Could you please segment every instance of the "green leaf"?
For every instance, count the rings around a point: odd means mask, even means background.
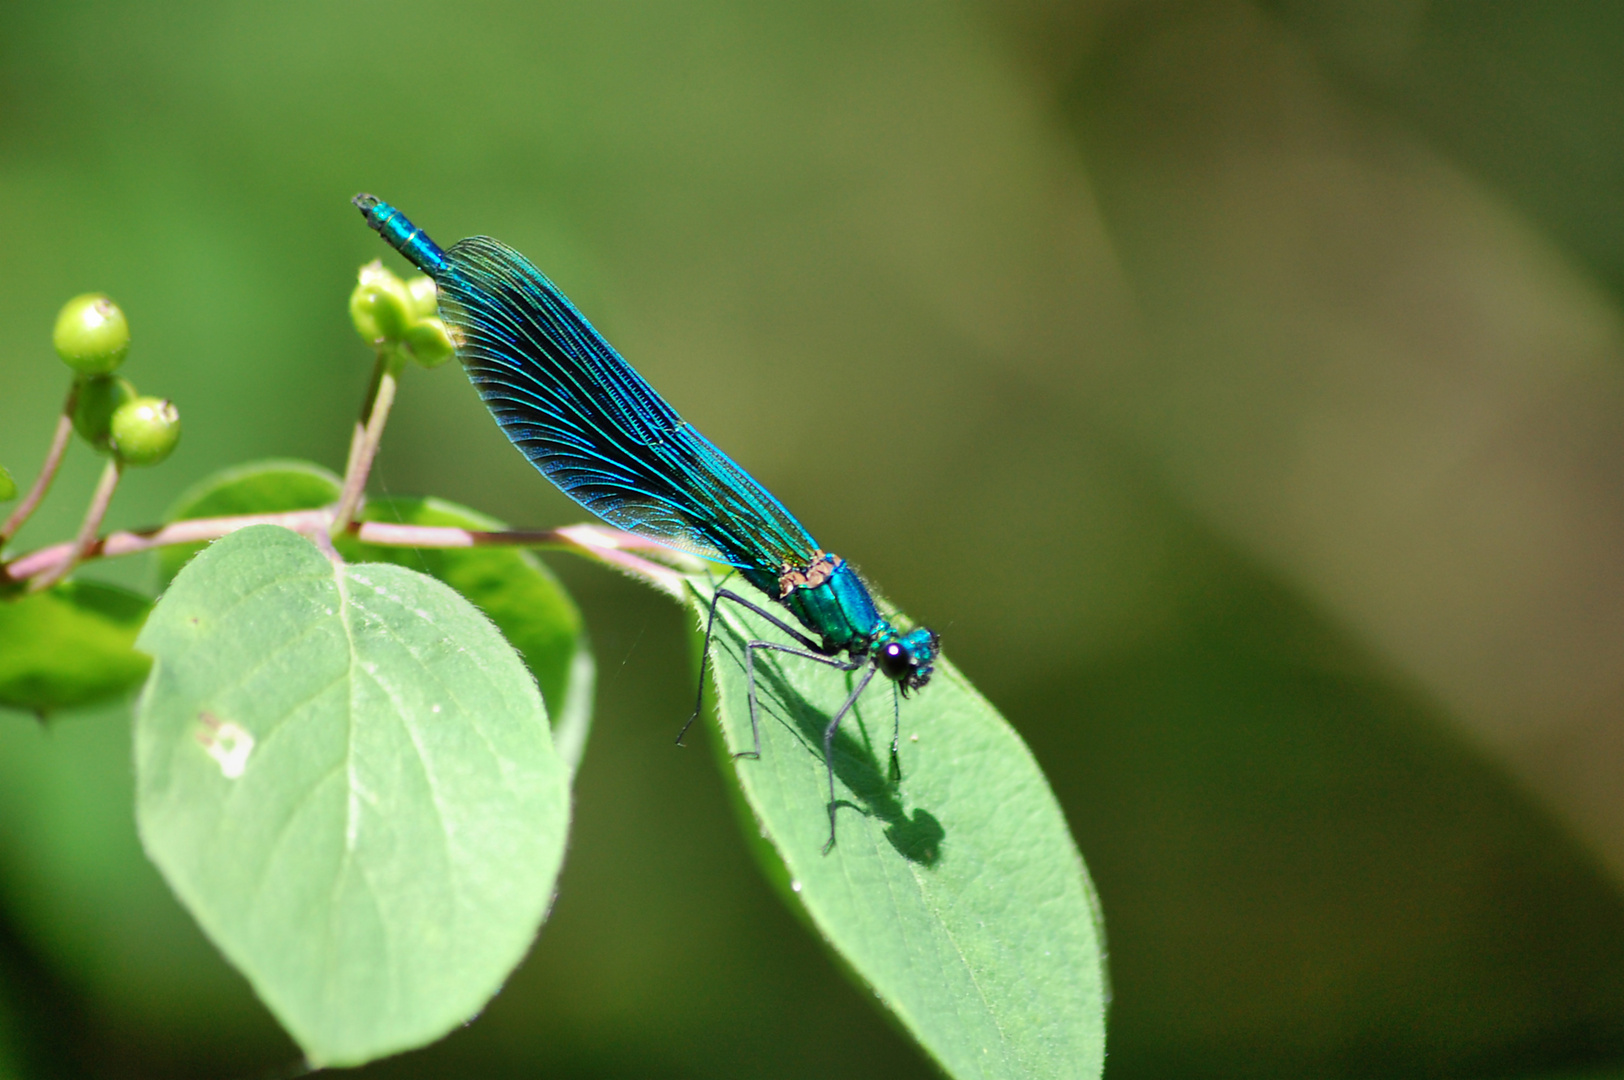
[[[532,677],[490,622],[449,587],[407,569],[383,564],[336,565],[305,539],[275,526],[254,526],[216,541],[181,572],[154,610],[137,644],[155,659],[136,719],[137,820],[146,850],[188,909],[316,1064],[356,1064],[431,1041],[475,1015],[525,953],[552,897],[570,813],[566,771],[553,749],[541,699]]]
[[[43,592],[11,598],[0,596],[0,706],[44,714],[60,709],[85,705],[130,689],[148,674],[149,659],[134,650],[134,643],[152,603],[147,598],[107,585],[70,579]]]
[[[533,553],[521,549],[497,547],[443,550],[391,548],[343,539],[338,546],[347,559],[396,563],[426,572],[457,589],[494,621],[535,674],[552,722],[555,746],[573,774],[583,754],[592,718],[595,666],[579,609],[555,577]],[[292,460],[268,460],[225,470],[201,481],[178,500],[165,518],[169,521],[228,515],[272,513],[320,508],[338,500],[341,478],[316,465]],[[493,530],[507,528],[505,524],[453,503],[431,498],[370,499],[359,516],[363,520]],[[184,545],[160,550],[160,572],[165,583],[204,545]]]
[[[958,1078],[1098,1077],[1103,1066],[1106,985],[1103,936],[1095,894],[1058,804],[1034,759],[1014,731],[945,658],[928,687],[901,703],[901,784],[888,781],[895,698],[882,677],[872,683],[834,741],[838,843],[824,855],[830,825],[821,732],[859,677],[798,657],[757,649],[761,758],[724,760],[750,813],[745,826],[772,878],[832,947],[949,1075]],[[725,751],[742,752],[752,746],[744,666],[746,640],[784,641],[782,630],[726,601],[719,606],[710,656]],[[704,617],[713,589],[707,578],[694,576],[694,608]],[[728,584],[770,609],[770,602],[734,580]]]
[[[579,763],[591,724],[595,666],[580,610],[552,573],[531,551],[512,547],[420,549],[363,545],[347,539],[337,545],[346,558],[394,563],[424,571],[454,588],[495,622],[535,675],[552,721],[555,747],[573,774]],[[507,524],[450,502],[432,498],[369,499],[361,515],[362,520],[492,531],[507,528]]]
[[[343,483],[339,477],[316,464],[290,459],[268,459],[222,470],[198,482],[180,496],[165,515],[165,522],[211,517],[285,512],[318,508],[338,501]],[[197,544],[164,546],[158,553],[160,584],[166,586],[186,563],[207,545]]]

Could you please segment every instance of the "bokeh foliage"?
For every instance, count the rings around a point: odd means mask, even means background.
[[[130,313],[132,379],[182,406],[188,436],[164,469],[130,476],[112,524],[154,522],[186,484],[233,462],[279,454],[339,465],[371,360],[352,340],[343,305],[357,265],[378,253],[346,199],[363,188],[391,199],[443,241],[483,231],[527,251],[676,406],[911,613],[942,631],[949,655],[1022,731],[1053,782],[1102,894],[1114,975],[1107,1067],[1110,1076],[1543,1076],[1624,1059],[1624,808],[1616,804],[1623,637],[1620,342],[1624,20],[1603,0],[1549,6],[1447,0],[963,4],[423,5],[18,2],[0,6],[0,463],[26,478],[43,449],[64,382],[49,349],[50,318],[67,296],[103,289]],[[557,908],[530,959],[481,1019],[440,1046],[371,1068],[376,1075],[903,1076],[929,1073],[775,900],[739,844],[707,757],[669,748],[692,694],[682,612],[605,573],[557,561],[599,646],[600,701]],[[36,1074],[254,1075],[294,1056],[242,983],[215,960],[140,856],[130,818],[127,711],[105,708],[52,721],[0,713],[0,1047]],[[444,496],[523,526],[579,519],[505,444],[454,366],[409,376],[383,453],[377,491]],[[97,464],[76,451],[56,495],[20,538],[26,548],[70,533]],[[125,586],[152,588],[150,564],[96,569]]]

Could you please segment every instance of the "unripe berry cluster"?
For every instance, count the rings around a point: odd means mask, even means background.
[[[424,275],[403,281],[382,265],[381,261],[375,260],[360,269],[357,284],[350,297],[349,308],[352,321],[359,335],[378,349],[393,348],[400,350],[424,367],[435,367],[455,354],[454,344],[447,326],[436,314],[437,294],[434,282]]]
[[[178,412],[171,401],[138,395],[130,381],[114,373],[128,352],[131,337],[127,320],[121,309],[104,294],[84,294],[69,301],[60,311],[53,332],[53,343],[60,358],[76,373],[78,383],[72,419],[76,432],[100,453],[111,455],[125,465],[155,465],[167,457],[178,441],[180,430]]]

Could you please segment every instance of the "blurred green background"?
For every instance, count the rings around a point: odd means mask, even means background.
[[[151,523],[183,487],[226,463],[296,455],[339,467],[370,364],[344,313],[356,266],[383,251],[347,200],[367,189],[402,207],[442,242],[487,232],[530,254],[668,398],[909,612],[942,632],[946,650],[1023,732],[1051,777],[1104,898],[1114,984],[1106,1073],[1115,1077],[1602,1077],[1624,1061],[1624,72],[1624,9],[1613,0],[1338,0],[949,3],[123,3],[11,0],[0,6],[0,459],[25,483],[41,457],[66,380],[48,345],[54,312],[73,293],[105,289],[127,309],[136,339],[126,371],[143,391],[176,398],[187,434],[168,465],[130,476],[111,515],[115,527]],[[931,1071],[779,905],[748,860],[709,756],[671,748],[692,690],[682,613],[596,567],[554,558],[583,605],[598,648],[601,689],[559,901],[530,958],[483,1016],[439,1045],[364,1070],[379,1077],[904,1077]],[[125,706],[54,719],[0,713],[0,1077],[261,1077],[294,1074],[298,1054],[170,899],[134,841]],[[407,378],[374,490],[441,495],[531,527],[581,518],[506,445],[453,365]],[[57,493],[19,540],[24,549],[70,534],[97,467],[76,447]],[[151,567],[132,559],[91,573],[149,588]]]

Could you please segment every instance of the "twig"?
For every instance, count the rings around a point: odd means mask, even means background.
[[[347,531],[361,542],[379,546],[445,549],[504,546],[517,546],[568,551],[613,566],[676,597],[681,597],[680,569],[643,559],[631,552],[651,552],[686,569],[689,558],[634,535],[590,525],[576,525],[553,530],[471,530],[455,527],[408,525],[381,522],[352,522]],[[313,538],[330,533],[332,510],[319,509],[281,513],[193,519],[141,530],[114,532],[81,548],[79,541],[46,547],[0,565],[0,579],[29,580],[51,573],[53,582],[83,559],[118,557],[172,545],[211,541],[252,525],[272,524]]]
[[[279,525],[304,535],[326,528],[330,520],[330,510],[311,510],[284,513],[185,520],[167,525],[139,530],[114,532],[94,543],[84,558],[109,558],[138,553],[169,545],[203,542],[220,538],[237,529],[260,524]],[[73,544],[63,543],[40,549],[20,557],[4,565],[5,574],[15,580],[27,579],[53,567],[71,555]]]
[[[115,458],[109,460],[104,468],[78,533],[64,558],[50,571],[30,581],[29,591],[36,592],[50,587],[73,569],[96,545],[100,527],[122,475],[123,465]]]
[[[630,533],[583,524],[562,527],[555,531],[568,541],[567,548],[610,565],[659,589],[680,602],[685,599],[681,572],[701,566],[699,561]],[[657,554],[673,565],[661,565],[633,555],[629,551],[643,551]]]
[[[348,529],[360,504],[395,396],[397,375],[404,361],[393,349],[384,349],[379,352],[373,381],[363,413],[365,421],[352,440],[343,488],[331,525],[331,535],[338,535]]]
[[[77,402],[79,385],[76,380],[69,388],[48,453],[39,473],[25,497],[0,528],[0,549],[4,546],[23,526],[46,495],[55,477],[73,433],[72,418]]]

